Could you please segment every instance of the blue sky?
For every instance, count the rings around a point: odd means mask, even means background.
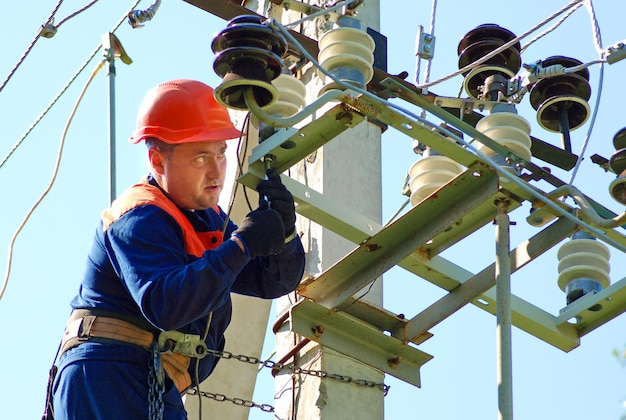
[[[38,418],[41,413],[48,372],[81,275],[84,258],[101,211],[108,203],[108,87],[106,70],[96,75],[69,128],[58,176],[49,194],[34,212],[15,242],[8,289],[0,303],[0,333],[5,344],[0,347],[0,418]],[[611,353],[626,343],[626,317],[621,316],[582,338],[580,347],[566,353],[516,328],[513,332],[513,406],[517,419],[617,419],[626,409],[621,405],[626,396],[626,373]],[[137,181],[146,171],[144,148],[126,142],[133,128],[137,108],[147,88],[171,78],[196,78],[214,86],[220,83],[212,68],[211,40],[226,22],[182,1],[164,0],[156,16],[141,29],[132,29],[125,21],[116,33],[134,63],[116,62],[117,184],[118,190]],[[385,401],[386,419],[480,419],[496,417],[497,406],[495,317],[469,305],[433,329],[433,337],[419,348],[435,357],[421,370],[422,388],[418,389],[388,376],[384,381],[392,387]],[[133,4],[102,1],[61,25],[53,39],[40,38],[0,95],[0,153],[3,159],[68,81]],[[4,197],[1,211],[0,242],[6,251],[19,224],[50,182],[63,130],[82,87],[101,56],[100,51],[0,169],[0,188]],[[452,0],[439,1],[435,22],[436,47],[431,73],[431,81],[457,70],[456,46],[463,35],[480,24],[496,23],[520,35],[568,3],[554,0],[502,1],[496,6]],[[606,191],[614,176],[591,163],[588,157],[596,153],[608,158],[614,151],[611,138],[626,124],[623,111],[625,61],[605,67],[602,99],[597,105],[598,67],[590,67],[591,107],[600,107],[586,156],[573,184],[617,214],[624,210]],[[381,0],[381,33],[388,37],[388,72],[396,74],[406,70],[414,80],[414,42],[418,23],[429,29],[432,8],[429,1]],[[57,1],[39,1],[36,7],[26,2],[4,2],[0,7],[3,24],[0,28],[0,77],[3,81],[27,49]],[[521,57],[526,64],[557,54],[588,62],[597,58],[587,9],[580,8],[558,29],[530,46]],[[513,291],[518,296],[555,315],[566,303],[557,283],[556,252],[550,252],[512,277]],[[405,200],[400,191],[407,169],[418,157],[411,152],[411,139],[389,128],[383,135],[383,220],[388,219]],[[385,274],[385,309],[412,317],[444,294],[437,288],[399,268]],[[443,255],[474,273],[493,261],[495,250],[493,227],[489,225]],[[623,22],[626,4],[595,1],[604,48],[626,38]],[[525,222],[528,206],[511,214],[512,247],[537,232]],[[532,125],[532,135],[559,146],[560,137],[537,126],[535,113],[526,99],[517,109]],[[263,371],[254,398],[256,403],[273,403],[270,371]],[[612,248],[611,277],[614,282],[626,276],[625,256]],[[456,96],[462,79],[458,77],[431,88],[438,95]],[[57,13],[57,22],[84,6],[87,2],[65,1]],[[589,124],[571,133],[574,152],[580,149]],[[269,419],[273,416],[252,409],[250,419]],[[552,167],[553,174],[567,181],[571,174]],[[0,253],[0,267],[7,268],[7,252]]]

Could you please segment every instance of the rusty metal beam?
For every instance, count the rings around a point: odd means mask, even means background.
[[[470,279],[460,285],[409,321],[404,327],[405,331],[393,331],[394,336],[411,338],[419,336],[435,326],[467,304],[477,298],[495,285],[495,263],[490,265]],[[510,252],[511,265],[510,269],[511,273],[516,272],[537,257],[553,247],[576,230],[576,226],[570,221],[566,219],[560,219],[520,245]]]
[[[496,174],[478,162],[437,192],[438,194],[414,208],[380,232],[374,235],[343,259],[315,278],[301,284],[298,290],[300,295],[307,297],[328,308],[342,308],[344,303],[357,292],[369,284],[398,262],[459,219],[464,214],[497,193],[498,183]]]

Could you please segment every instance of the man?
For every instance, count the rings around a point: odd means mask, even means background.
[[[49,419],[131,419],[150,418],[187,419],[180,395],[210,375],[219,359],[206,354],[206,348],[221,351],[224,347],[224,332],[231,319],[231,292],[264,298],[274,298],[293,291],[301,278],[304,268],[304,252],[299,238],[295,233],[295,209],[292,197],[274,171],[268,171],[268,179],[260,182],[257,189],[261,198],[259,208],[250,212],[238,228],[218,205],[226,170],[226,140],[239,136],[224,107],[217,103],[209,86],[194,80],[173,80],[159,85],[149,91],[140,108],[136,130],[130,140],[134,143],[146,141],[151,172],[143,182],[129,188],[102,214],[102,223],[97,228],[78,293],[71,303],[73,308],[53,370],[55,374],[46,411]]]

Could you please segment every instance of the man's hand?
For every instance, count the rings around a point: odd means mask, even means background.
[[[251,212],[247,215],[233,234],[243,242],[247,252],[250,257],[274,255],[280,253],[284,245],[284,240],[285,236],[283,224],[280,214],[276,211],[269,208],[265,201],[259,208]]]
[[[265,197],[269,203],[269,207],[279,213],[282,219],[285,235],[287,237],[293,234],[295,230],[295,224],[296,218],[294,201],[292,195],[286,188],[281,181],[280,175],[272,169],[267,169],[266,173],[267,179],[259,182],[257,189],[259,196],[259,204],[261,207],[261,201],[265,201]]]

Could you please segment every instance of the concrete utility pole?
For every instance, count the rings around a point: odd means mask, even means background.
[[[291,169],[291,177],[323,194],[324,198],[335,201],[376,221],[382,220],[381,142],[381,129],[377,125],[364,121],[333,140]],[[277,418],[285,419],[330,420],[365,418],[374,420],[383,418],[383,393],[380,389],[364,387],[327,378],[303,374],[294,375],[288,370],[277,375],[275,385],[276,396],[275,405]],[[383,382],[384,376],[379,370],[372,368],[353,358],[312,342],[294,353],[294,349],[304,338],[290,332],[284,324],[277,334],[277,359],[287,355],[294,355],[284,362],[295,362],[297,366],[309,370],[326,372],[379,383]],[[321,226],[299,216],[297,229],[303,233],[303,242],[307,255],[306,276],[317,276],[354,249],[355,245]],[[363,31],[368,27],[379,31],[379,2],[369,0],[357,10]],[[307,103],[314,102],[324,82],[317,77],[317,70],[308,65],[304,68],[301,80],[307,85]],[[301,18],[301,14],[284,11],[266,1],[260,2],[257,12],[273,17],[285,24]],[[313,39],[319,39],[325,30],[325,20],[321,18],[304,24],[300,28],[303,34]],[[363,299],[382,307],[382,286],[378,280]],[[294,301],[293,296],[279,299],[278,314],[285,313]]]
[[[307,181],[308,185],[322,192],[325,197],[331,197],[351,206],[355,210],[375,220],[381,220],[380,128],[368,122],[363,122],[324,147],[312,160],[297,167],[298,179]],[[282,419],[331,420],[365,418],[374,420],[383,418],[383,394],[380,389],[361,387],[354,384],[308,375],[294,375],[286,372],[276,377],[276,413]],[[382,383],[384,374],[346,355],[340,354],[324,346],[311,342],[293,356],[298,367]],[[316,224],[301,220],[298,227],[304,233],[303,241],[307,255],[307,275],[317,275],[332,265],[353,249],[354,245],[330,231]],[[289,353],[303,338],[287,330],[277,333],[277,354],[278,358]],[[363,299],[382,307],[382,288],[378,281]],[[279,313],[286,311],[292,303],[288,298],[280,298],[278,308]]]

